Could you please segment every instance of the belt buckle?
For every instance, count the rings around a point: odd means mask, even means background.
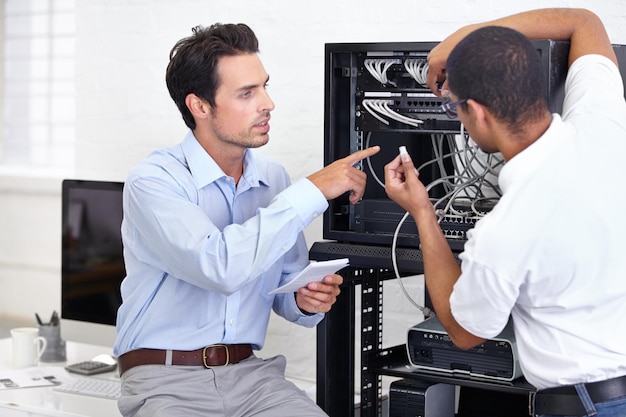
[[[218,366],[224,366],[228,365],[230,360],[228,346],[224,344],[216,344],[208,346],[207,346],[203,348],[202,353],[203,364],[206,369],[213,367],[211,365],[207,364],[207,360],[208,358],[206,353],[207,349],[215,347],[222,347],[225,349],[226,359],[224,364]]]

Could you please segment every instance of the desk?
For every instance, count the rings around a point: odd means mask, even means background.
[[[80,416],[91,417],[114,417],[121,416],[117,407],[117,402],[113,400],[52,391],[52,387],[35,387],[18,389],[0,390],[0,415],[14,417],[38,417],[42,416],[59,417],[71,416],[76,417]],[[112,349],[108,347],[91,345],[67,341],[67,362],[51,363],[42,363],[41,366],[64,366],[68,363],[74,363],[90,359],[99,354],[110,354]],[[11,369],[12,345],[10,338],[2,338],[0,342],[0,369]],[[117,378],[116,371],[97,375],[101,378]],[[7,404],[17,404],[10,409],[5,408]]]

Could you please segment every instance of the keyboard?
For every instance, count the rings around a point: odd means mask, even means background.
[[[71,382],[59,385],[53,388],[54,391],[65,393],[69,393],[103,398],[112,399],[119,399],[121,392],[121,381],[109,379],[90,377],[80,377]]]

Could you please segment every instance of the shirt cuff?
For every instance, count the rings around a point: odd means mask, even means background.
[[[290,205],[298,214],[304,224],[308,226],[314,219],[323,214],[328,207],[328,203],[323,194],[311,181],[306,178],[302,178],[281,192],[282,197],[289,201]]]

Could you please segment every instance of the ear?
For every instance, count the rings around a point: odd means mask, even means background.
[[[189,93],[185,99],[185,103],[188,108],[195,119],[201,119],[206,118],[210,115],[210,111],[211,107],[208,102],[192,93]]]
[[[491,123],[492,115],[486,107],[472,99],[468,99],[466,103],[468,107],[468,112],[471,116],[475,125],[480,129],[484,129],[488,127]]]

